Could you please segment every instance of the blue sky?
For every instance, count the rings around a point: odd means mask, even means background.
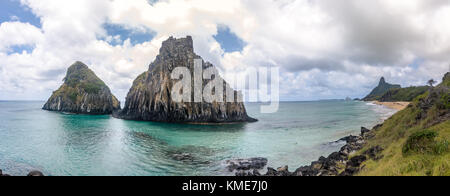
[[[131,44],[134,45],[139,44],[150,41],[153,39],[156,34],[156,33],[149,29],[145,28],[138,30],[125,27],[127,26],[121,25],[108,23],[104,23],[103,27],[107,32],[107,34],[111,36],[115,36],[119,35],[120,37],[120,41],[111,41],[110,44],[115,45],[122,45],[125,40],[130,39]]]
[[[32,13],[30,9],[26,6],[21,5],[20,0],[2,0],[0,8],[0,22],[9,21],[15,21],[26,22],[40,28],[41,26],[40,19]]]
[[[242,51],[242,50],[245,46],[246,45],[244,41],[237,36],[236,34],[232,33],[229,27],[223,25],[219,25],[218,32],[214,37],[217,42],[221,45],[222,49],[226,52],[231,52]]]

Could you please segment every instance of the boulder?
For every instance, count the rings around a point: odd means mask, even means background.
[[[266,176],[277,176],[278,174],[277,170],[274,169],[270,167],[268,167],[267,170],[268,170],[266,174]]]
[[[268,161],[268,159],[259,157],[259,158],[242,159],[230,160],[226,161],[227,167],[227,169],[231,172],[235,171],[236,170],[244,170],[262,169],[267,165]]]
[[[281,167],[277,169],[277,176],[289,176],[293,175],[289,172],[289,170],[288,166],[283,166],[285,167]]]
[[[38,171],[32,171],[26,176],[37,176],[35,177],[40,176],[44,176],[44,174],[42,172]]]
[[[381,155],[379,155],[383,150],[384,149],[379,146],[374,146],[376,147],[373,147],[369,149],[364,152],[363,153],[363,154],[368,156],[371,159],[375,160],[375,161],[380,159],[384,157]]]
[[[354,167],[359,167],[363,162],[367,160],[367,157],[363,155],[359,155],[359,156],[352,157],[347,163],[347,166]]]
[[[364,137],[364,135],[370,132],[371,130],[368,129],[364,127],[361,127],[361,136]]]

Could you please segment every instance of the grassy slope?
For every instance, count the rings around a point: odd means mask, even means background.
[[[428,92],[416,98],[412,104],[404,110],[399,112],[386,121],[383,126],[376,131],[376,137],[368,142],[367,146],[356,154],[360,154],[371,147],[379,145],[385,149],[381,154],[385,157],[377,161],[369,160],[363,164],[363,168],[359,175],[366,176],[409,176],[443,175],[450,176],[450,151],[447,145],[444,151],[439,153],[431,152],[412,152],[404,153],[403,149],[409,137],[414,134],[426,130],[433,131],[439,135],[434,139],[430,145],[438,144],[450,141],[450,122],[448,117],[442,118],[442,113],[448,113],[450,109],[448,101],[449,92],[448,87],[446,92],[439,95],[441,98],[439,102],[433,104],[432,108],[427,110],[425,115],[419,115],[424,112],[420,105],[420,99],[428,96]],[[450,87],[450,80],[445,80],[441,86]],[[418,115],[422,117],[418,119]],[[438,121],[435,119],[441,119]]]
[[[417,96],[421,95],[427,91],[430,87],[426,86],[420,86],[418,87],[412,87],[396,89],[391,89],[378,99],[380,101],[392,102],[401,101],[410,102],[414,100]]]

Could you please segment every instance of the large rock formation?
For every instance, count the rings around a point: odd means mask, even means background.
[[[112,114],[113,111],[120,109],[120,104],[116,97],[111,92],[108,86],[100,79],[96,76],[94,72],[81,62],[77,62],[70,66],[64,79],[64,84],[56,91],[52,95],[44,106],[44,110],[65,112],[81,114]]]
[[[208,103],[204,101],[198,102],[176,102],[171,95],[172,87],[179,81],[171,79],[171,72],[177,67],[184,67],[188,68],[192,76],[194,76],[194,60],[202,58],[194,53],[192,36],[187,36],[186,38],[176,39],[171,37],[162,43],[160,53],[150,65],[148,71],[140,75],[134,82],[127,96],[124,109],[120,112],[114,114],[114,116],[122,119],[163,122],[190,123],[221,123],[244,122],[252,122],[256,120],[248,116],[245,108],[243,102],[237,99],[239,93],[233,90],[224,81],[224,96],[229,89],[234,93],[235,102],[216,102]],[[203,69],[213,67],[213,65],[202,60],[202,65]],[[202,79],[202,89],[211,81]],[[192,84],[194,84],[194,77],[192,77]],[[215,74],[215,77],[221,77]],[[194,92],[191,96],[194,97]],[[224,100],[227,100],[225,96]]]
[[[368,95],[362,100],[367,101],[373,101],[378,99],[391,89],[395,89],[400,88],[402,87],[400,85],[390,84],[385,81],[384,77],[383,76],[380,80],[379,85]]]

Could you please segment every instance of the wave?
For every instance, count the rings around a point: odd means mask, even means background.
[[[382,105],[379,105],[371,103],[369,104],[373,104],[369,106],[373,106],[372,109],[373,111],[379,115],[381,119],[379,120],[384,121],[386,120],[392,116],[399,111],[390,108]]]

